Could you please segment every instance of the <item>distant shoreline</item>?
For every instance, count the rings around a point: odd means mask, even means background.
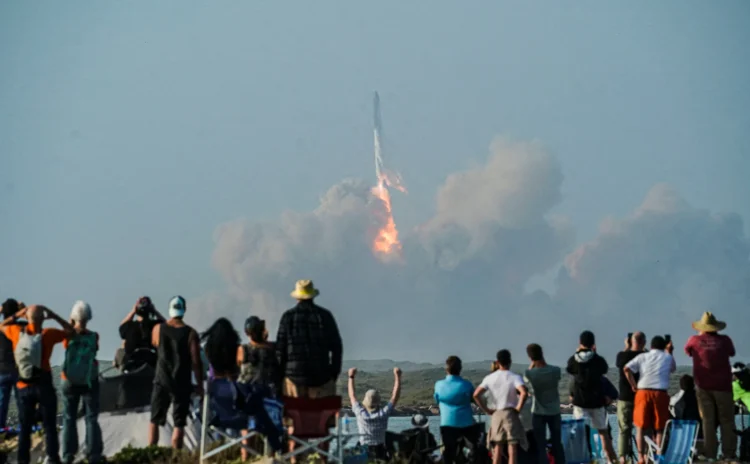
[[[420,414],[429,417],[435,417],[440,416],[438,406],[422,407],[415,407],[405,406],[403,407],[397,407],[391,415],[393,417],[411,417],[416,414]],[[573,414],[573,407],[568,404],[560,404],[561,414]],[[353,417],[354,415],[350,407],[342,407],[342,413],[347,417]],[[617,413],[616,403],[607,407],[607,412],[611,414]],[[472,405],[474,415],[486,415],[476,407]]]

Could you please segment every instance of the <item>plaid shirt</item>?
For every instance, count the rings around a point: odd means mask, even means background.
[[[316,305],[311,301],[302,301],[295,307],[285,312],[280,321],[276,344],[278,358],[281,371],[283,375],[297,385],[311,387],[318,387],[336,379],[341,372],[343,346],[338,327],[331,313],[326,309]]]
[[[381,409],[371,412],[367,411],[358,401],[352,405],[352,410],[357,420],[358,429],[361,436],[359,440],[362,445],[372,446],[385,444],[385,438],[388,427],[388,420],[394,409],[393,404],[389,402]]]

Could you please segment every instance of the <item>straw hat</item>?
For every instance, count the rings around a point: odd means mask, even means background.
[[[319,291],[315,288],[311,280],[297,280],[295,288],[290,294],[292,298],[299,300],[309,300],[319,295]]]
[[[693,329],[703,332],[717,332],[722,330],[726,328],[726,323],[722,321],[718,321],[714,315],[710,312],[704,312],[700,320],[692,323]]]

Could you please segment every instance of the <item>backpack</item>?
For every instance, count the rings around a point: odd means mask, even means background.
[[[35,382],[40,378],[42,371],[41,365],[42,363],[42,334],[28,334],[26,330],[22,329],[19,334],[18,342],[14,351],[14,355],[18,369],[19,379],[27,383]]]
[[[72,385],[79,386],[86,386],[91,387],[98,374],[98,366],[96,361],[97,347],[97,335],[93,332],[87,332],[89,333],[79,334],[69,339],[64,362],[62,368],[66,378]]]

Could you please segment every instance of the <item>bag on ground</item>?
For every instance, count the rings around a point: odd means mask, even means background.
[[[14,355],[18,369],[19,375],[19,379],[25,382],[34,382],[40,378],[42,371],[41,367],[42,361],[42,334],[29,334],[23,329],[20,333],[18,342],[14,351]]]
[[[73,385],[91,387],[98,374],[98,370],[96,362],[97,346],[97,337],[95,333],[92,332],[84,334],[80,334],[75,336],[69,340],[64,362],[63,367],[63,371],[68,381]]]

